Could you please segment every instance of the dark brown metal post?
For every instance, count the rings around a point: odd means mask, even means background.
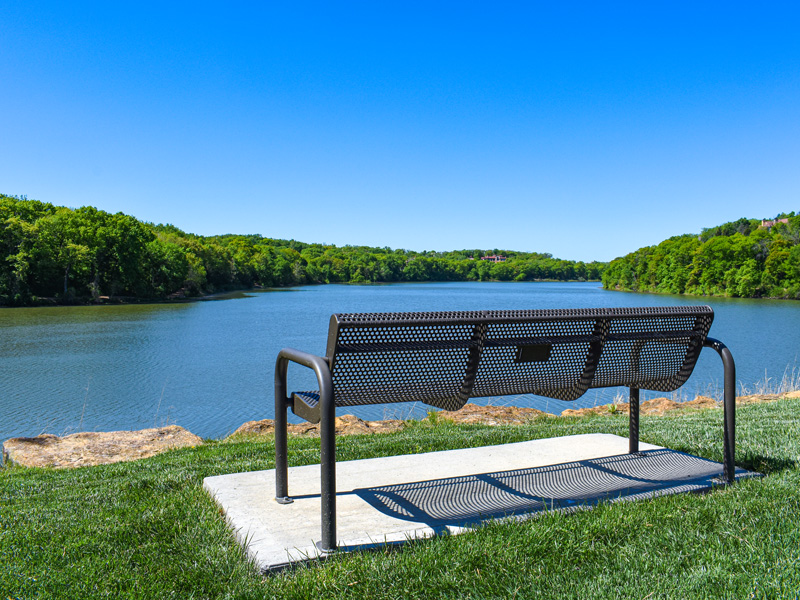
[[[717,351],[723,361],[724,373],[724,425],[723,438],[724,450],[723,464],[724,468],[723,477],[727,483],[733,483],[735,479],[735,386],[736,382],[735,371],[735,364],[731,352],[721,341],[708,337],[703,346],[712,348]]]
[[[639,452],[639,416],[640,408],[639,403],[640,397],[639,388],[630,387],[629,406],[629,453],[635,453]]]
[[[335,422],[335,404],[332,386],[325,386],[320,381],[320,408],[321,412],[320,427],[321,451],[321,540],[317,547],[324,552],[330,552],[336,550],[336,483],[335,479],[336,459]]]
[[[276,500],[279,504],[288,504],[293,501],[288,494],[288,428],[287,411],[288,407],[287,390],[287,377],[288,359],[280,353],[276,361],[274,380],[275,390],[275,446]]]

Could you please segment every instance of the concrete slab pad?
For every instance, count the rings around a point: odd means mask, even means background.
[[[529,517],[544,510],[572,509],[605,501],[629,500],[711,488],[722,471],[722,464],[641,442],[639,454],[628,455],[628,439],[608,434],[588,434],[484,447],[353,461],[337,462],[337,516],[339,550],[351,551],[441,534],[459,534],[492,519]],[[203,486],[221,506],[236,536],[262,571],[267,571],[321,556],[314,543],[320,539],[320,466],[313,465],[289,468],[289,493],[295,502],[283,506],[275,502],[275,471],[271,470],[207,477]],[[737,476],[756,475],[737,468]]]

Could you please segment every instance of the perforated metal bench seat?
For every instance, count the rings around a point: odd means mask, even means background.
[[[630,387],[631,404],[630,421],[631,453],[638,450],[638,409],[639,389],[672,392],[688,381],[703,347],[712,346],[722,355],[726,370],[725,477],[733,481],[733,400],[729,401],[728,378],[733,398],[734,362],[724,345],[707,337],[715,314],[709,306],[676,307],[397,313],[335,314],[331,316],[325,357],[320,357],[289,348],[282,350],[276,364],[276,465],[279,502],[289,502],[287,481],[286,408],[307,421],[321,424],[323,477],[323,549],[335,547],[335,534],[326,520],[333,519],[335,530],[335,440],[332,426],[336,407],[401,402],[420,402],[445,410],[458,410],[474,397],[531,394],[570,401],[581,397],[588,389],[619,386]],[[314,369],[320,389],[287,394],[286,374],[289,360]]]
[[[681,387],[691,373],[714,316],[709,308],[613,309],[502,311],[435,313],[339,314],[332,316],[326,356],[332,376],[336,406],[416,401],[447,410],[458,410],[472,397],[532,394],[573,401],[591,388],[623,385],[668,392]],[[319,391],[293,393],[292,408],[300,416],[314,422],[319,422]]]

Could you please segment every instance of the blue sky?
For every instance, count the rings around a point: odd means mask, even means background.
[[[245,233],[306,241],[428,250],[473,248],[539,251],[575,260],[607,260],[664,239],[745,216],[759,218],[800,208],[800,13],[797,3],[709,2],[404,2],[316,3],[44,2],[3,0],[0,11],[0,191],[73,207],[89,205],[202,234]]]

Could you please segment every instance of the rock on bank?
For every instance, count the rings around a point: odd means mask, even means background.
[[[7,440],[3,445],[3,456],[5,460],[28,467],[47,467],[64,468],[88,466],[134,460],[153,456],[168,449],[199,445],[203,443],[203,439],[175,424],[167,427],[147,429],[136,431],[94,432],[76,433],[63,437],[47,434],[31,437],[20,437]]]

